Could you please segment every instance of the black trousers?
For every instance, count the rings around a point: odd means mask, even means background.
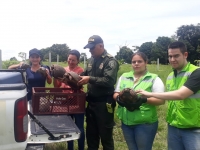
[[[107,111],[106,102],[88,102],[88,105],[86,109],[86,124],[87,122],[86,131],[86,137],[88,148],[88,150],[98,150],[100,141],[100,139],[103,147],[103,150],[114,150],[113,132],[114,120],[114,107],[116,106],[113,106],[113,113],[110,113]]]

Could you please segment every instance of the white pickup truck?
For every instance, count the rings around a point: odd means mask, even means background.
[[[78,139],[80,136],[80,131],[75,124],[71,118],[67,115],[33,115],[38,120],[32,121],[35,120],[29,117],[31,116],[27,113],[32,111],[28,101],[26,97],[27,91],[23,74],[24,74],[23,70],[0,70],[0,150],[29,150],[33,149],[42,150],[45,143],[49,143],[60,142]]]

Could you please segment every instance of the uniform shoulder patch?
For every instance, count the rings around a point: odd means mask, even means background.
[[[112,68],[114,68],[115,64],[114,61],[111,61],[107,64]]]

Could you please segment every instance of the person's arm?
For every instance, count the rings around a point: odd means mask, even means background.
[[[53,83],[54,87],[60,87],[61,86],[61,82],[58,80],[54,78],[53,79]]]
[[[188,79],[185,83],[184,86],[191,90],[192,91],[194,92],[192,93],[196,93],[199,89],[200,91],[200,68],[198,69],[197,69],[194,71],[192,73]]]
[[[193,91],[192,91],[186,87],[184,86],[183,85],[180,89],[173,91],[161,93],[153,93],[142,90],[139,90],[136,92],[146,97],[153,97],[162,99],[167,100],[183,100],[193,94]]]
[[[198,69],[193,72],[185,83],[180,89],[173,91],[161,93],[153,93],[147,92],[143,90],[138,90],[137,93],[141,94],[146,97],[154,97],[163,99],[168,100],[183,100],[188,97],[190,96],[199,90],[200,90],[200,69]]]
[[[158,93],[163,92],[164,92],[165,88],[163,83],[161,79],[158,77],[154,80],[152,88],[152,92],[160,92]],[[149,97],[151,98],[147,98],[147,103],[153,105],[161,105],[165,103],[165,100],[153,97]]]
[[[47,75],[46,79],[48,84],[51,84],[52,82],[52,78],[48,72]]]
[[[120,91],[120,87],[121,77],[120,77],[117,82],[113,96],[113,98],[116,102],[117,95],[118,96]]]
[[[50,74],[50,71],[48,66],[44,67],[46,68],[46,80],[48,84],[51,84],[52,82],[52,78]]]
[[[86,76],[81,76],[82,79],[77,83],[80,85],[86,84],[88,83],[98,85],[96,86],[110,87],[114,85],[116,81],[118,69],[119,68],[118,63],[116,60],[112,59],[113,60],[110,60],[108,64],[107,63],[107,67],[106,65],[104,69],[103,77]]]
[[[17,69],[21,67],[24,62],[20,62],[19,64],[14,64],[8,67],[8,69]]]

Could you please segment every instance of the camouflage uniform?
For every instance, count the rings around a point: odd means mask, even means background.
[[[86,120],[87,124],[86,131],[86,135],[88,147],[88,150],[98,150],[99,144],[100,138],[102,143],[104,150],[114,150],[114,145],[112,133],[113,133],[114,119],[114,113],[115,101],[113,100],[114,86],[116,82],[117,78],[117,74],[119,67],[118,63],[114,57],[109,54],[105,51],[104,52],[99,58],[90,58],[88,62],[87,67],[83,75],[88,76],[90,76],[88,87],[87,97],[88,105],[86,109]],[[112,111],[108,112],[107,106],[106,102],[107,103],[111,104]]]

